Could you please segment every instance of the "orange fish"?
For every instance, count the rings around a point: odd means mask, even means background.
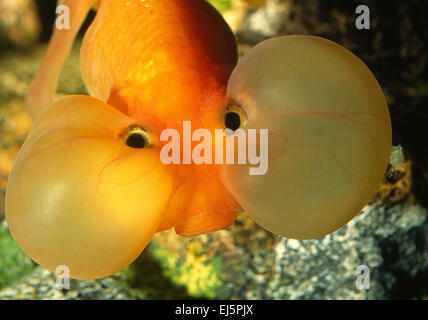
[[[373,75],[360,60],[344,48],[328,40],[307,36],[291,36],[274,38],[257,45],[237,65],[237,48],[233,34],[219,13],[205,0],[66,0],[61,3],[70,9],[70,29],[55,29],[45,57],[27,96],[28,109],[36,121],[16,160],[9,178],[6,196],[6,216],[12,235],[23,250],[38,263],[54,272],[58,265],[67,265],[73,278],[88,279],[105,277],[121,270],[133,261],[147,245],[154,233],[173,228],[180,235],[193,236],[226,228],[232,224],[238,212],[245,211],[267,230],[289,237],[304,239],[319,237],[334,231],[349,221],[367,202],[381,180],[389,160],[391,145],[391,128],[388,110],[382,91]],[[231,129],[233,139],[252,130],[269,133],[266,143],[248,141],[248,150],[265,150],[269,165],[263,174],[250,174],[253,163],[185,163],[185,123],[190,123],[193,129],[202,128],[213,134],[199,136],[199,141],[209,142],[209,148],[199,153],[227,151],[223,143],[226,137],[216,140],[216,130]],[[69,96],[53,101],[58,76],[80,26],[90,9],[95,6],[98,10],[95,19],[85,35],[81,50],[81,73],[90,96]],[[163,150],[172,141],[163,139],[163,132],[171,129],[184,133],[179,142],[179,163],[167,165],[161,160]],[[198,138],[186,146],[194,151],[198,145]],[[238,143],[231,152],[238,152]]]

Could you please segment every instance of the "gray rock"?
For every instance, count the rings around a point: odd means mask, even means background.
[[[272,262],[277,275],[280,280],[291,279],[288,283],[283,285],[286,290],[280,291],[281,284],[276,288],[270,288],[268,295],[273,298],[306,299],[379,299],[392,298],[392,289],[400,285],[397,274],[406,273],[411,277],[415,277],[428,269],[428,253],[417,248],[414,233],[422,235],[428,231],[427,210],[417,205],[399,205],[390,209],[380,206],[366,206],[360,215],[338,231],[318,240],[312,240],[300,241],[282,238],[275,247],[275,256]],[[366,265],[370,271],[370,289],[357,289],[356,280],[360,274],[356,270],[359,265]],[[394,248],[398,248],[397,261],[392,261],[389,256]],[[428,240],[426,235],[424,241]]]
[[[254,44],[261,41],[279,34],[283,27],[290,12],[290,1],[272,0],[267,0],[266,5],[258,8],[252,7],[248,7],[245,17],[238,28],[237,33],[238,38],[242,41],[243,40]]]
[[[38,299],[61,300],[108,300],[112,299],[121,300],[133,298],[131,292],[124,287],[121,278],[117,276],[98,280],[90,280],[86,281],[74,280],[70,280],[70,289],[56,289],[56,282],[57,280],[56,275],[38,266],[33,273],[14,285],[0,291],[0,300],[14,299]]]

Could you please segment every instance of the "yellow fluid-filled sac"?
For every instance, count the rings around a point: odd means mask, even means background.
[[[233,72],[228,84],[227,97],[229,103],[238,107],[245,118],[245,129],[268,129],[268,146],[269,166],[265,175],[249,175],[249,169],[254,165],[224,165],[223,182],[246,212],[260,225],[270,231],[287,237],[300,239],[317,238],[334,231],[352,219],[363,207],[374,193],[386,170],[391,150],[391,125],[386,100],[376,79],[364,63],[349,51],[338,44],[322,38],[310,36],[285,36],[267,40],[254,47],[241,60]]]
[[[124,141],[134,122],[111,106],[88,96],[68,96],[57,101],[37,120],[29,136],[20,151],[9,177],[6,198],[6,216],[12,235],[22,249],[38,263],[54,272],[58,265],[67,265],[71,278],[84,279],[101,278],[120,271],[135,259],[149,242],[158,227],[170,197],[172,188],[172,178],[168,167],[160,164],[159,153],[155,141],[146,141],[153,144],[151,148],[138,149],[127,147]]]

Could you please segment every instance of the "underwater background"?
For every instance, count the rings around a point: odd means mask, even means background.
[[[280,237],[265,231],[243,213],[229,229],[190,239],[180,237],[171,231],[156,234],[148,247],[134,263],[118,274],[104,279],[87,281],[72,280],[70,290],[55,289],[56,275],[38,266],[20,250],[11,237],[4,216],[4,198],[8,175],[16,155],[31,127],[31,120],[24,109],[24,100],[29,84],[41,61],[54,24],[56,0],[0,0],[0,299],[259,299],[428,299],[428,42],[428,21],[424,15],[423,1],[405,1],[273,0],[210,0],[224,16],[236,35],[241,55],[255,44],[270,37],[289,34],[308,34],[321,36],[335,41],[349,49],[366,63],[376,76],[388,100],[393,128],[393,143],[398,150],[391,162],[399,165],[390,167],[378,192],[358,216],[339,230],[320,239],[300,241]],[[80,39],[75,44],[59,81],[58,96],[70,94],[86,94],[79,70]],[[355,26],[355,8],[362,3],[370,7],[371,30],[358,30]],[[370,289],[358,289],[356,284],[360,264],[370,268]],[[85,29],[94,16],[93,12],[85,24]]]

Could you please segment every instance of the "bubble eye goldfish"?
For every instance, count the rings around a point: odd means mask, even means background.
[[[370,198],[382,178],[388,164],[391,147],[391,125],[387,105],[379,84],[364,63],[343,47],[326,39],[308,36],[287,36],[270,39],[258,44],[238,62],[234,36],[220,14],[204,0],[65,0],[62,4],[71,8],[70,29],[55,30],[42,64],[31,85],[26,106],[36,121],[15,162],[9,178],[6,196],[6,218],[13,237],[23,250],[38,263],[52,271],[59,265],[68,265],[71,277],[79,279],[101,278],[116,273],[131,263],[142,251],[155,233],[172,228],[180,235],[193,236],[226,228],[232,225],[238,212],[244,211],[263,227],[279,235],[300,239],[317,238],[337,230],[355,216]],[[179,130],[187,120],[195,128],[203,128],[214,134],[215,130],[266,130],[268,134],[265,146],[257,144],[258,149],[266,148],[270,165],[264,175],[250,175],[251,163],[183,163],[183,153],[179,157],[180,163],[167,165],[161,161],[162,148],[168,143],[161,134],[170,128]],[[95,6],[98,10],[95,19],[85,35],[81,50],[81,73],[90,96],[69,96],[53,101],[58,76],[79,28],[90,9]],[[218,140],[209,143],[217,152]]]

